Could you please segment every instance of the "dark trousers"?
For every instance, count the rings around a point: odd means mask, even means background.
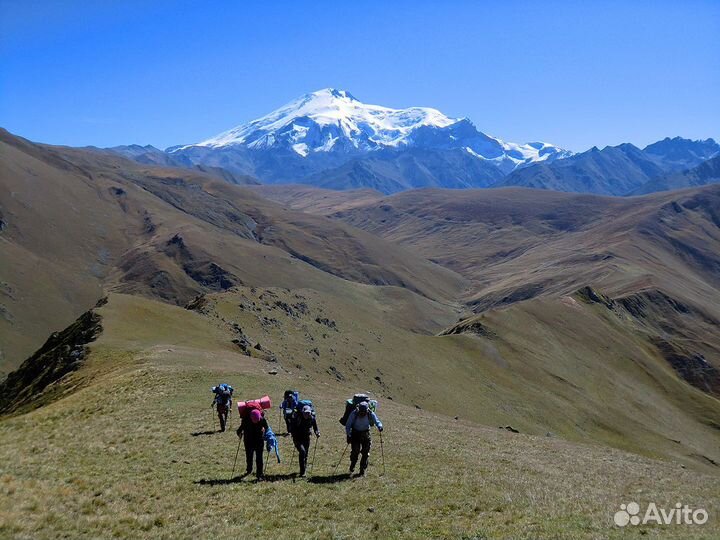
[[[310,445],[310,434],[308,433],[298,435],[293,433],[293,441],[298,453],[300,475],[304,475],[306,470],[307,463]]]
[[[291,413],[290,415],[284,413],[284,418],[286,425],[286,431],[287,433],[291,433],[292,425],[292,417]]]
[[[253,441],[246,438],[244,440],[245,445],[246,461],[247,466],[246,470],[246,474],[251,474],[253,469],[253,454],[255,454],[256,470],[256,475],[259,479],[263,474],[263,440]]]
[[[219,404],[217,406],[217,412],[220,422],[221,432],[225,432],[226,428],[227,419],[229,411],[228,407],[223,405]]]
[[[351,443],[350,466],[354,470],[359,454],[362,455],[360,463],[360,473],[364,472],[367,467],[371,445],[371,439],[370,432],[368,431],[361,432],[353,431],[351,437]]]

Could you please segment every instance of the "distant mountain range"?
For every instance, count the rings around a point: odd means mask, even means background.
[[[548,164],[537,164],[512,172],[495,186],[517,186],[568,192],[577,192],[619,196],[672,189],[698,184],[688,184],[678,178],[678,171],[690,169],[720,154],[720,146],[714,140],[694,141],[677,137],[673,139],[668,138],[641,149],[628,143],[602,149],[595,147],[585,152]]]
[[[720,155],[720,145],[712,139],[694,141],[677,137],[656,142],[642,149],[627,143],[601,150],[595,147],[579,155],[545,142],[510,143],[483,133],[467,118],[451,118],[435,109],[423,107],[396,109],[362,103],[346,91],[328,88],[305,95],[262,117],[195,144],[173,146],[164,151],[150,146],[128,145],[108,149],[141,163],[179,166],[223,173],[228,182],[246,184],[254,178],[265,184],[300,183],[338,190],[372,188],[387,194],[422,187],[475,188],[515,186],[619,196],[688,185],[676,175]]]
[[[507,142],[480,132],[468,118],[450,118],[436,109],[421,107],[397,109],[362,103],[346,91],[327,88],[305,95],[266,115],[199,143],[171,147],[163,151],[150,146],[129,145],[109,149],[140,162],[189,167],[197,165],[223,168],[236,175],[251,175],[266,183],[305,183],[337,189],[370,186],[387,193],[422,187],[486,187],[502,179],[506,174],[534,162],[549,162],[570,156],[571,152],[543,142],[520,144]]]
[[[644,184],[631,193],[631,195],[639,195],[662,191],[666,191],[690,187],[697,187],[720,182],[720,156],[708,160],[703,162],[699,165],[689,170],[660,177]]]

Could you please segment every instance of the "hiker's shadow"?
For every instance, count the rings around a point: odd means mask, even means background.
[[[242,482],[242,481],[248,474],[243,474],[230,479],[201,479],[194,482],[194,484],[211,486],[224,485]]]
[[[350,474],[346,473],[341,474],[336,474],[325,476],[313,476],[308,479],[308,483],[323,484],[336,483],[349,480],[352,478]]]
[[[290,480],[294,480],[298,477],[298,473],[290,473],[288,474],[266,474],[263,478],[263,482],[274,482]]]
[[[214,430],[212,431],[207,431],[195,432],[191,433],[191,436],[195,437],[202,436],[212,435],[220,432]]]

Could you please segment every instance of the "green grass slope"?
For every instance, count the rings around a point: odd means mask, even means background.
[[[382,399],[380,413],[386,427],[383,439],[384,467],[376,434],[369,475],[361,480],[344,476],[347,456],[335,475],[335,466],[346,444],[338,420],[344,399],[359,383],[315,376],[306,381],[301,369],[267,374],[276,363],[243,355],[227,338],[221,318],[128,296],[111,295],[109,303],[99,310],[104,330],[81,368],[57,383],[74,389],[63,397],[31,412],[0,419],[0,536],[12,538],[181,538],[213,535],[244,538],[355,538],[368,536],[379,538],[709,538],[719,535],[717,475],[594,445],[572,443],[551,437],[511,433]],[[312,473],[306,481],[294,477],[290,440],[280,437],[283,463],[270,465],[267,483],[230,475],[238,441],[232,432],[214,433],[209,387],[221,379],[234,383],[239,397],[278,396],[288,386],[298,387],[317,404],[322,434]],[[712,520],[704,526],[647,526],[619,529],[611,521],[620,504],[634,501],[670,507],[678,502],[708,509]],[[272,414],[269,421],[277,429],[279,420]]]
[[[359,386],[386,398],[488,425],[511,425],[524,433],[547,434],[580,441],[599,442],[652,456],[665,457],[718,472],[720,460],[720,401],[682,378],[656,348],[623,314],[567,297],[537,300],[489,312],[477,318],[481,327],[473,327],[473,319],[463,319],[456,334],[437,336],[428,331],[454,315],[436,304],[420,300],[399,289],[358,287],[343,288],[341,295],[321,295],[308,290],[242,289],[207,297],[197,309],[238,342],[238,347],[261,359],[271,359],[275,367],[308,380],[318,379]]]

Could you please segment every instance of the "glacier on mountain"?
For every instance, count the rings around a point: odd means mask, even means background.
[[[480,132],[468,118],[450,118],[436,109],[425,107],[411,107],[403,110],[362,103],[347,91],[327,88],[303,96],[262,117],[229,130],[199,143],[167,149],[172,153],[181,153],[190,149],[226,150],[233,147],[259,151],[288,150],[301,157],[326,153],[357,155],[378,150],[407,147],[439,149],[462,149],[478,159],[489,161],[506,174],[520,166],[538,161],[561,159],[572,153],[547,143],[530,143],[524,144],[508,143]]]

